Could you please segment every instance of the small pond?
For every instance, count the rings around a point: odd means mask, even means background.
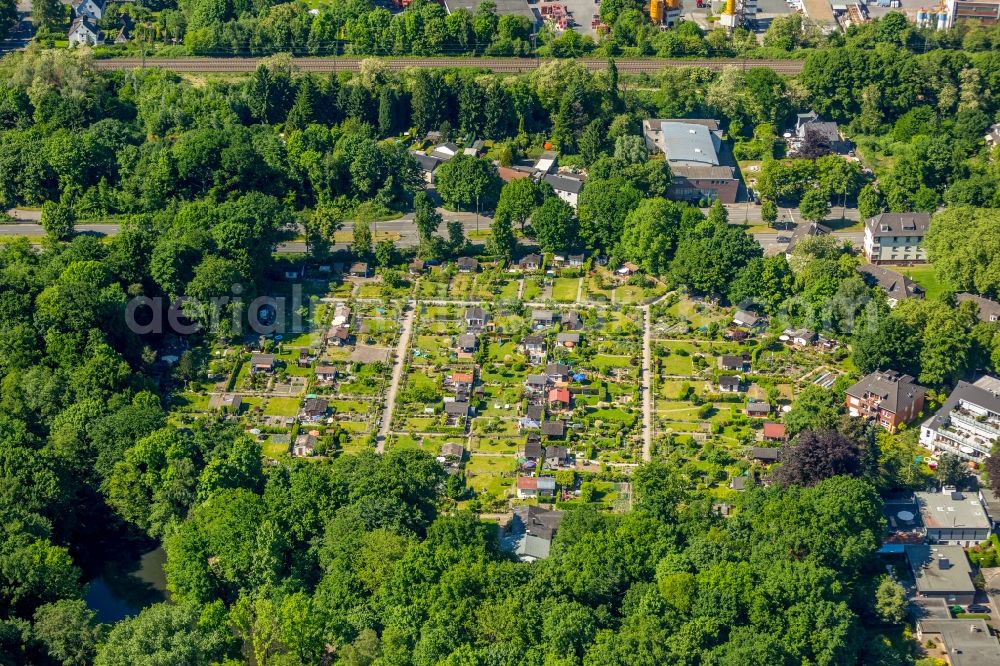
[[[136,615],[143,608],[167,599],[166,582],[163,568],[166,558],[165,553],[161,546],[141,554],[137,553],[135,557],[123,563],[110,563],[96,576],[88,581],[88,588],[85,599],[89,607],[96,611],[98,622],[111,623]]]

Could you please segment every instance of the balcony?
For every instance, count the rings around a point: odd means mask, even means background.
[[[971,415],[961,411],[953,410],[950,415],[950,419],[957,424],[982,432],[984,436],[994,438],[992,439],[1000,438],[1000,428],[996,422],[988,418],[985,420],[981,420]]]
[[[936,446],[943,446],[956,449],[966,458],[975,459],[989,455],[992,449],[993,441],[949,424],[938,429],[932,443]]]

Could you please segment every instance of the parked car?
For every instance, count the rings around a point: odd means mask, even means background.
[[[789,236],[777,236],[776,241],[778,243],[790,243],[791,239]]]
[[[972,604],[967,607],[967,613],[988,614],[991,612],[991,609],[987,606],[980,604]]]

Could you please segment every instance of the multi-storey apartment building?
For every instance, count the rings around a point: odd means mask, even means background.
[[[974,383],[960,381],[938,412],[921,426],[920,443],[936,452],[950,452],[967,460],[979,462],[990,455],[993,446],[1000,438],[1000,380],[985,375]]]

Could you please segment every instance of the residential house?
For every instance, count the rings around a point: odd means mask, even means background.
[[[329,408],[328,401],[323,398],[308,398],[304,401],[301,413],[304,419],[309,420],[316,420],[326,416]]]
[[[445,414],[450,417],[454,417],[458,419],[465,418],[469,413],[469,403],[465,401],[451,400],[445,402],[444,407]]]
[[[517,489],[517,498],[524,499],[542,497],[552,497],[555,493],[555,479],[552,477],[541,477],[519,476],[516,483]]]
[[[460,151],[459,147],[454,142],[446,142],[436,146],[431,150],[430,155],[443,161],[448,161],[455,157]]]
[[[480,329],[484,327],[488,319],[488,313],[482,308],[478,306],[473,306],[465,310],[464,317],[467,329],[472,330]]]
[[[305,457],[314,455],[317,442],[317,437],[312,434],[301,434],[296,437],[292,450],[292,455],[298,457]]]
[[[882,213],[866,221],[863,245],[864,256],[873,264],[890,264],[909,265],[926,262],[926,252],[924,246],[924,238],[930,224],[930,213]]]
[[[751,368],[751,356],[747,353],[739,355],[722,355],[719,360],[720,369],[729,371],[744,372],[749,372]]]
[[[350,344],[352,335],[348,326],[343,325],[331,327],[326,334],[326,340],[328,344],[335,346],[344,346]]]
[[[984,485],[980,487],[978,494],[980,500],[995,531],[1000,527],[1000,497],[988,486]]]
[[[584,180],[558,175],[549,174],[544,177],[544,181],[552,187],[556,195],[571,207],[574,211],[577,209],[579,196],[584,184]]]
[[[643,121],[643,132],[647,150],[663,152],[670,167],[673,177],[668,192],[669,198],[697,202],[704,200],[719,200],[725,203],[735,203],[740,183],[732,164],[724,164],[721,156],[723,144],[722,138],[723,134],[718,121],[710,119],[649,119]]]
[[[535,329],[543,329],[552,325],[555,320],[555,314],[549,310],[533,310],[531,315],[532,325]]]
[[[471,333],[467,333],[458,335],[456,349],[459,354],[472,354],[476,352],[478,345],[478,339],[476,335]]]
[[[474,372],[454,372],[449,377],[448,384],[455,393],[463,393],[467,394],[471,391],[474,381]]]
[[[583,325],[582,319],[576,311],[570,311],[564,315],[561,319],[562,326],[564,330],[578,330],[582,329]]]
[[[954,545],[967,547],[978,544],[988,539],[992,529],[992,525],[978,496],[957,491],[954,487],[946,486],[939,492],[920,492],[914,493],[925,535],[929,543]]]
[[[272,354],[252,354],[251,356],[249,369],[251,373],[263,372],[268,374],[273,373],[276,365],[275,356]]]
[[[411,155],[417,163],[423,178],[427,184],[434,184],[436,176],[435,175],[436,170],[443,161],[437,157],[418,152],[411,152]]]
[[[528,461],[532,461],[537,462],[543,459],[544,455],[544,448],[539,439],[530,439],[525,445],[522,456]]]
[[[559,419],[543,421],[540,425],[542,434],[546,436],[549,439],[562,439],[565,435],[566,426],[565,421]]]
[[[570,393],[568,389],[564,388],[553,388],[548,393],[548,404],[551,409],[556,410],[563,410],[568,408],[570,404]]]
[[[475,273],[479,271],[479,263],[477,259],[472,257],[463,257],[458,258],[456,261],[457,270],[461,273]]]
[[[410,274],[415,276],[423,274],[426,269],[426,265],[424,261],[420,259],[414,259],[409,265],[408,269]]]
[[[345,303],[339,303],[335,306],[333,319],[331,323],[332,326],[340,326],[348,324],[350,322],[351,314],[351,308]]]
[[[563,446],[550,445],[545,448],[545,466],[549,468],[556,468],[571,465],[572,459],[567,448]]]
[[[535,404],[536,405],[528,405],[526,409],[525,416],[520,419],[519,424],[519,429],[540,429],[544,418],[544,410],[543,406]]]
[[[959,303],[968,302],[972,302],[976,304],[977,308],[977,315],[980,321],[985,322],[996,322],[1000,321],[1000,303],[980,296],[969,293],[961,293],[956,295],[956,299]]]
[[[131,41],[134,27],[130,19],[126,15],[123,18],[122,24],[113,41],[114,44],[119,45],[126,44]]]
[[[528,178],[532,176],[532,171],[528,169],[513,167],[515,168],[498,166],[498,175],[504,183],[524,178]]]
[[[545,354],[545,342],[541,335],[530,335],[523,337],[521,345],[524,352],[528,357],[531,364],[539,364],[544,360]]]
[[[950,666],[1000,666],[1000,644],[992,633],[987,622],[982,619],[952,618],[946,603],[942,599],[941,603],[944,608],[939,617],[923,617],[916,622],[916,639],[921,643],[936,641],[942,644]],[[956,0],[948,0],[947,5],[951,7],[958,5],[975,8],[976,2],[960,2]],[[1000,3],[994,3],[994,11],[1000,11]]]
[[[542,267],[543,259],[541,255],[534,253],[530,253],[521,258],[521,259],[518,263],[518,268],[525,271],[533,271],[538,270]]]
[[[316,365],[315,372],[316,381],[323,383],[327,383],[331,382],[336,378],[337,374],[336,368],[326,364]]]
[[[787,441],[787,436],[785,424],[770,422],[765,422],[763,426],[762,437],[763,440],[769,442],[783,443]]]
[[[939,410],[921,425],[920,443],[934,452],[947,452],[978,463],[990,455],[994,446],[1000,442],[1000,380],[989,376],[983,376],[973,383],[960,381]]]
[[[750,456],[753,461],[769,464],[779,461],[780,453],[778,448],[770,447],[753,447],[750,451]]]
[[[504,549],[515,554],[521,562],[532,562],[548,557],[553,539],[558,529],[563,513],[559,511],[548,510],[531,505],[516,507],[513,511],[513,516],[501,539],[501,544]]]
[[[212,396],[209,404],[211,408],[227,414],[237,414],[242,406],[242,397],[236,394],[223,394]]]
[[[546,375],[536,374],[529,374],[526,378],[525,383],[525,387],[528,392],[538,394],[543,393],[548,383],[548,379]]]
[[[537,160],[533,168],[537,174],[545,175],[555,173],[558,167],[558,156],[556,152],[552,151],[544,151]]]
[[[893,307],[902,301],[911,298],[923,298],[925,293],[923,288],[908,277],[884,267],[871,264],[863,264],[857,268],[867,283],[871,286],[878,286],[886,293],[889,306]]]
[[[805,328],[798,329],[786,329],[783,334],[795,347],[803,347],[812,346],[816,341],[818,337],[816,332]]]
[[[759,326],[766,325],[766,319],[754,312],[747,310],[737,309],[733,318],[733,325],[746,328],[756,328]]]
[[[905,553],[914,578],[917,597],[925,599],[941,598],[949,605],[967,605],[974,602],[976,591],[973,580],[971,567],[962,547],[957,545],[943,545],[911,544],[905,546]]]
[[[480,139],[476,139],[471,145],[464,148],[462,152],[465,155],[477,157],[485,151],[485,142]]]
[[[369,265],[365,262],[354,262],[349,269],[349,274],[351,277],[362,278],[367,278],[371,276]]]
[[[740,377],[736,376],[719,376],[718,383],[720,392],[725,393],[735,393],[740,391],[741,383]]]
[[[570,349],[579,346],[581,338],[580,333],[570,332],[558,333],[556,337],[556,343],[566,348]]]
[[[826,226],[815,222],[804,222],[799,223],[791,235],[789,241],[786,246],[785,252],[786,258],[790,258],[797,244],[803,240],[809,238],[829,235],[833,233],[832,228]]]
[[[771,412],[771,406],[768,402],[751,401],[746,404],[746,414],[748,417],[759,418],[767,417]]]
[[[86,16],[77,16],[72,22],[67,35],[68,41],[68,45],[71,47],[79,45],[89,46],[93,46],[101,42],[102,38],[102,34],[97,22],[93,18]]]
[[[732,478],[727,486],[732,490],[741,491],[745,490],[748,479],[748,477],[740,475]]]
[[[437,460],[443,467],[446,473],[450,475],[454,475],[460,473],[465,451],[461,444],[448,442],[442,445],[439,455],[437,456]]]
[[[567,265],[572,268],[578,267],[582,267],[586,260],[585,255],[581,253],[574,254],[570,254],[567,259]]]
[[[449,442],[442,445],[440,453],[440,456],[446,459],[456,460],[460,462],[464,457],[465,449],[461,444]]]
[[[616,273],[620,276],[625,277],[630,276],[636,273],[641,269],[636,263],[626,261],[617,269]]]
[[[803,143],[808,141],[829,147],[831,153],[845,154],[851,150],[851,144],[843,138],[836,122],[821,120],[814,111],[797,115],[795,134],[796,139],[793,143],[795,151],[800,150]]]
[[[889,432],[895,432],[898,426],[915,418],[922,410],[927,389],[916,384],[912,376],[889,370],[872,372],[846,390],[846,405],[850,416],[864,418],[878,423]]]
[[[1000,122],[992,125],[987,133],[984,137],[984,140],[988,148],[992,150],[995,146],[1000,145]]]
[[[105,11],[106,4],[105,0],[80,0],[75,2],[71,3],[73,18],[85,17],[94,22],[102,21]]]
[[[570,379],[571,368],[565,364],[555,363],[549,363],[546,367],[546,374],[549,380],[555,383],[566,382]]]

